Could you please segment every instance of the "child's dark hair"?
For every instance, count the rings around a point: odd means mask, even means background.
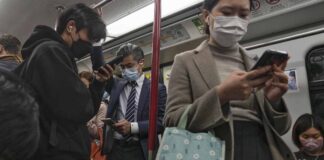
[[[324,122],[318,117],[307,113],[300,116],[296,121],[293,128],[292,133],[292,137],[294,144],[298,147],[302,147],[300,142],[299,139],[300,134],[301,134],[311,128],[315,128],[315,129],[319,130],[322,136],[324,135]]]

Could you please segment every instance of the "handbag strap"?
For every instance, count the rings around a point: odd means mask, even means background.
[[[186,129],[187,128],[188,116],[189,111],[191,107],[191,104],[189,105],[188,106],[182,114],[178,123],[178,126],[177,127],[182,129]],[[207,133],[212,136],[215,137],[215,131],[213,129],[209,129]]]
[[[191,107],[191,104],[188,106],[187,107],[184,112],[183,112],[181,117],[178,123],[178,126],[177,127],[182,129],[186,129],[188,118],[188,114]]]
[[[177,128],[184,129],[186,129],[188,118],[188,114],[191,107],[191,105],[189,105],[182,114],[180,120],[179,120]],[[215,137],[215,131],[213,129],[209,129],[207,133],[211,136]]]

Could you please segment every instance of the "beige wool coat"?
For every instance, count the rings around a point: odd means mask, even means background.
[[[225,156],[226,160],[233,160],[234,151],[233,120],[229,105],[221,105],[219,101],[218,94],[214,86],[220,85],[220,81],[214,58],[208,46],[208,42],[204,41],[196,49],[179,54],[175,58],[171,73],[169,84],[168,96],[164,121],[165,126],[168,127],[176,126],[183,112],[190,104],[192,105],[189,113],[187,129],[194,132],[199,132],[211,130],[214,130],[216,136],[226,141],[226,151]],[[273,109],[270,103],[266,100],[262,91],[258,91],[256,95],[260,108],[263,125],[268,143],[274,160],[295,160],[295,156],[281,138],[281,135],[285,134],[289,129],[291,125],[291,118],[285,105],[283,106],[285,112],[279,112]],[[242,53],[244,62],[247,68],[249,68],[255,63],[253,59],[246,55],[246,51],[240,47],[240,52]]]

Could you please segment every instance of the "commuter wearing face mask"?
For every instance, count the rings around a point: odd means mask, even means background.
[[[25,60],[15,71],[33,90],[35,98],[39,105],[40,115],[39,114],[40,130],[40,140],[38,149],[32,160],[88,160],[90,156],[90,140],[88,131],[86,124],[98,111],[104,89],[105,82],[109,77],[107,69],[103,67],[100,68],[103,74],[97,74],[93,82],[87,88],[79,78],[75,59],[83,57],[92,50],[92,43],[96,42],[106,37],[106,26],[99,16],[95,11],[83,4],[76,4],[64,11],[60,16],[58,20],[58,26],[56,31],[46,26],[37,26],[29,38],[23,46],[22,55]]]
[[[142,70],[144,66],[144,55],[141,48],[133,44],[127,43],[129,44],[122,45],[117,52],[117,56],[122,56],[123,59],[119,66],[122,71],[122,79],[112,78],[108,81],[107,90],[110,94],[110,101],[108,111],[106,117],[110,118],[116,122],[113,126],[104,126],[104,145],[103,152],[108,155],[108,160],[146,160],[148,155],[147,145],[148,133],[148,126],[150,103],[149,105],[150,89],[150,80],[146,79]],[[157,120],[157,131],[159,135],[163,130],[162,122],[164,113],[166,98],[166,89],[163,84],[159,84],[158,88],[159,90]],[[113,130],[109,128],[114,128]]]
[[[288,77],[283,73],[287,62],[280,65],[268,66],[251,71],[249,70],[255,62],[246,53],[246,52],[238,43],[247,31],[250,15],[251,2],[248,0],[205,0],[203,6],[203,14],[206,25],[206,32],[209,36],[207,40],[201,43],[196,49],[179,54],[175,58],[171,73],[169,84],[169,91],[164,122],[165,126],[176,126],[183,112],[190,106],[188,116],[187,129],[194,132],[213,131],[215,136],[225,141],[226,150],[225,155],[225,160],[290,160],[295,159],[294,155],[289,149],[280,136],[286,133],[291,125],[291,118],[281,97],[286,93],[288,86]]]
[[[324,160],[324,148],[323,144],[324,126],[324,122],[318,117],[314,116],[310,114],[304,114],[297,119],[293,128],[292,135],[292,137],[294,144],[301,150],[295,153],[297,160]]]

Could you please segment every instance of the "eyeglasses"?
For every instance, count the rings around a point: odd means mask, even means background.
[[[136,66],[138,63],[134,62],[135,63],[129,63],[125,65],[124,64],[120,64],[118,65],[121,70],[126,69],[132,68]]]

